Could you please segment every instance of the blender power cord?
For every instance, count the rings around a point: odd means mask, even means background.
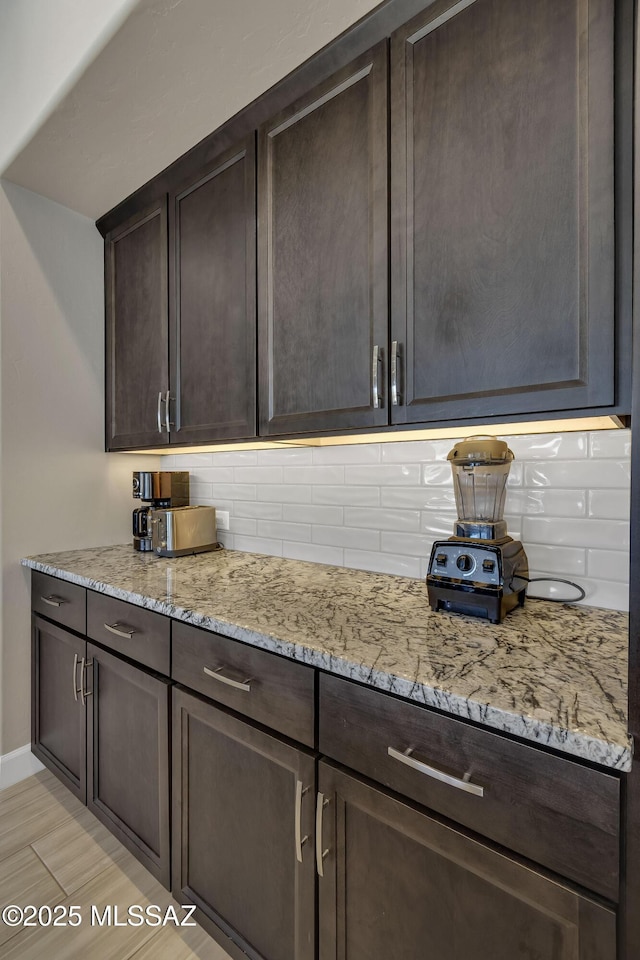
[[[512,579],[519,579],[528,583],[537,582],[549,582],[566,584],[577,590],[580,595],[576,598],[561,598],[545,597],[530,595],[528,599],[536,599],[550,602],[563,603],[574,603],[582,601],[586,595],[585,590],[575,582],[560,578],[552,577],[544,577],[528,578],[521,575],[515,574]]]

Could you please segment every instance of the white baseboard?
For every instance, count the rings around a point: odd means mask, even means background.
[[[44,768],[43,764],[32,754],[30,743],[23,746],[0,757],[0,790],[10,786],[36,773]]]

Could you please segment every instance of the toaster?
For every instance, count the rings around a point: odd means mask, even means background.
[[[173,557],[186,555],[218,549],[215,507],[194,505],[172,508],[161,508],[152,510],[152,549],[158,556]]]

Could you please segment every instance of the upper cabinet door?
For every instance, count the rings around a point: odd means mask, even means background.
[[[255,134],[248,139],[215,159],[200,175],[172,193],[170,201],[171,296],[170,311],[171,396],[169,411],[171,441],[175,443],[256,437],[256,233]]]
[[[385,41],[262,126],[259,132],[259,385],[260,434],[271,435],[379,425],[388,423],[386,379],[388,324],[387,207],[387,47]]]
[[[168,389],[167,238],[167,206],[165,197],[107,235],[105,241],[106,319],[106,445],[109,450],[166,444],[169,440],[165,425],[165,402]]]
[[[393,36],[391,62],[392,144],[392,338],[397,342],[403,369],[398,406],[393,406],[393,422],[412,422],[600,406],[614,403],[613,0],[463,0],[454,4],[438,1]]]

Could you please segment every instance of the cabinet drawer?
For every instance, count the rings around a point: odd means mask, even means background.
[[[528,746],[346,680],[322,674],[320,678],[320,752],[394,790],[615,901],[618,896],[619,847],[619,778]],[[449,782],[434,778],[433,769],[448,776]],[[414,767],[400,759],[410,750]]]
[[[308,746],[314,746],[314,695],[315,673],[313,669],[232,639],[174,621],[172,678],[188,687]]]
[[[32,609],[36,612],[65,626],[79,633],[85,634],[86,622],[86,589],[78,585],[32,570]]]
[[[115,598],[88,590],[87,601],[87,635],[92,639],[109,648],[166,676],[170,675],[170,619],[159,614]]]

